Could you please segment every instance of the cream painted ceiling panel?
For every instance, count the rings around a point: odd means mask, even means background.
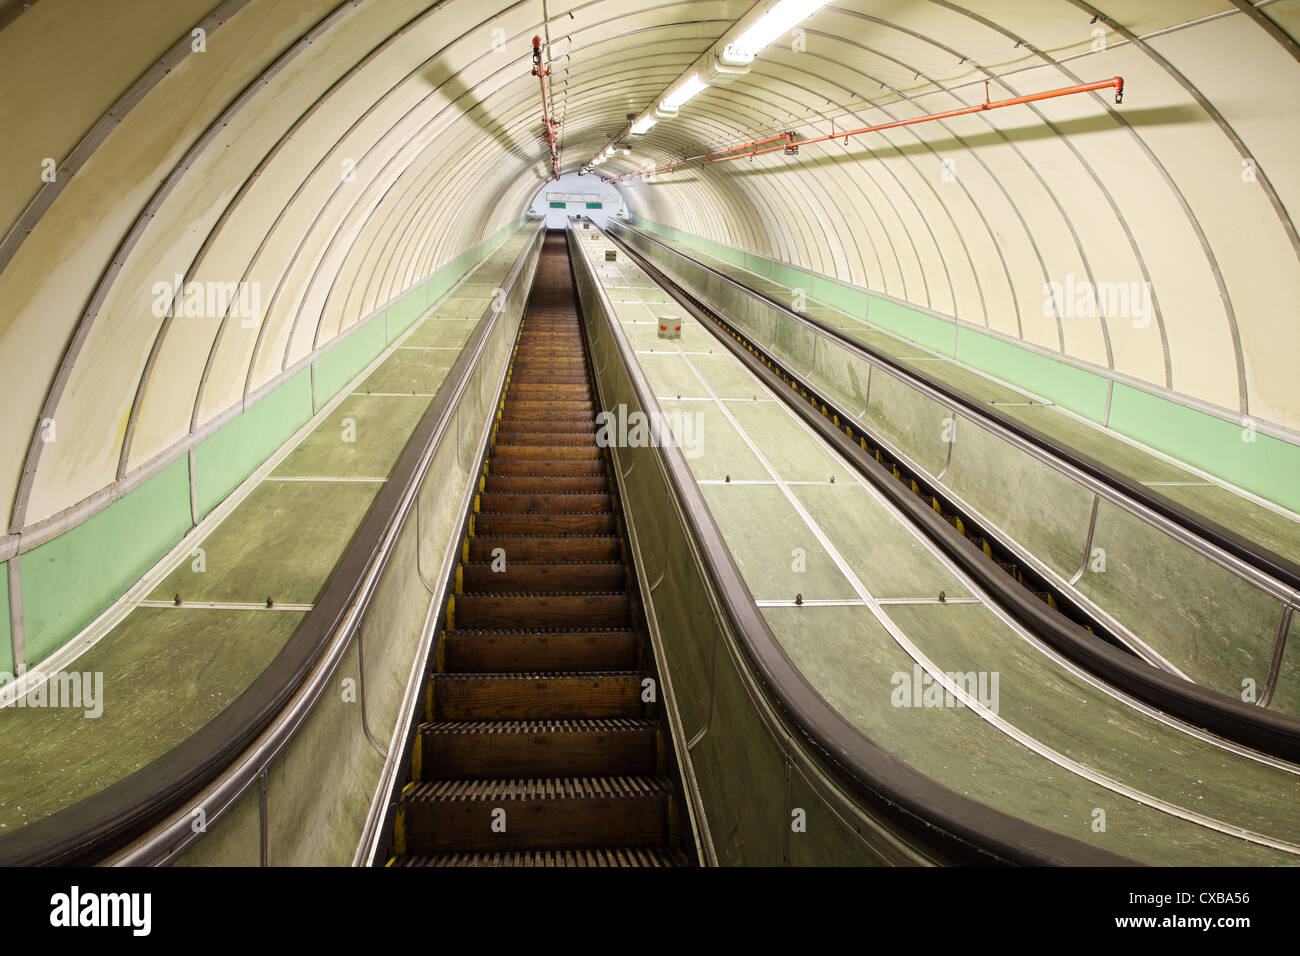
[[[378,42],[407,19],[406,13],[386,8],[387,24],[360,7],[349,10],[327,37],[303,51],[290,62],[261,96],[238,114],[220,141],[193,166],[175,202],[169,202],[154,220],[149,235],[162,237],[161,241],[175,243],[172,221],[191,241],[170,250],[172,257],[185,256],[172,270],[207,289],[209,283],[240,283],[247,263],[247,250],[249,233],[237,233],[238,228],[257,229],[256,222],[232,222],[233,216],[218,225],[214,219],[232,207],[260,209],[262,232],[270,225],[271,204],[237,202],[237,195],[287,130],[333,83]],[[136,430],[131,443],[128,470],[152,459],[189,433],[198,385],[224,315],[179,318],[163,333],[156,360],[144,392]],[[189,208],[199,197],[216,192],[209,217]],[[169,251],[161,250],[153,257],[165,262]],[[170,282],[168,267],[154,270]],[[234,322],[255,321],[254,317],[235,316]],[[247,300],[262,304],[259,290]],[[357,28],[364,19],[366,30]]]
[[[159,263],[159,250],[168,246],[165,238],[141,244],[140,254],[129,256],[90,328],[84,349],[97,360],[77,363],[68,381],[55,417],[70,440],[44,444],[28,507],[27,521],[40,521],[96,492],[116,479],[118,459],[138,381],[159,322],[150,308],[152,283],[175,271],[172,263]],[[143,186],[151,190],[229,101],[221,87],[241,89],[260,73],[266,62],[246,55],[254,40],[276,52],[288,46],[331,5],[318,1],[289,7],[269,4],[246,6],[214,36],[205,53],[188,57],[127,116],[77,179],[95,185],[94,206],[114,202],[125,192],[143,196]],[[50,276],[48,281],[66,284],[64,302],[79,293],[87,300],[99,272],[88,272],[74,285],[72,276]],[[79,211],[84,219],[93,221],[94,208]]]
[[[7,232],[43,185],[42,162],[48,157],[61,165],[72,149],[137,77],[202,19],[213,6],[211,0],[137,0],[128,4],[87,3],[83,0],[41,0],[0,33],[0,130],[22,130],[22,136],[5,136],[5,147],[0,153],[0,236]],[[52,33],[59,37],[58,54],[52,56],[47,44]]]

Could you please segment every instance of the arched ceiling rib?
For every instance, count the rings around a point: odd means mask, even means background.
[[[544,29],[541,0],[297,0],[144,0],[90,9],[80,0],[41,0],[0,27],[0,120],[8,143],[0,164],[0,372],[10,385],[10,411],[0,422],[0,497],[13,533],[79,516],[176,455],[385,303],[519,216],[550,172],[529,40]],[[1300,293],[1300,245],[1290,213],[1300,204],[1300,129],[1291,119],[1300,85],[1300,0],[1168,0],[1007,4],[996,0],[835,0],[805,24],[802,50],[779,40],[731,85],[710,87],[599,170],[618,173],[790,128],[812,136],[970,105],[983,99],[985,80],[996,99],[1123,74],[1129,87],[1122,107],[1094,93],[811,146],[795,160],[776,154],[698,168],[620,187],[635,215],[847,280],[1204,405],[1248,416],[1286,436],[1300,430],[1293,304]],[[753,7],[751,0],[549,0],[553,95],[566,171],[582,167]],[[153,285],[177,275],[203,283],[256,282],[264,315],[251,326],[233,315],[156,317]],[[1120,315],[1076,316],[1044,306],[1047,283],[1149,283],[1153,313],[1147,326]],[[41,442],[39,422],[53,417],[59,440]],[[44,158],[57,160],[58,180],[41,181]],[[194,27],[206,29],[206,50],[193,49]]]

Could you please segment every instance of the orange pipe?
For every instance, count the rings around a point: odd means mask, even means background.
[[[986,100],[973,106],[841,132],[804,140],[796,140],[792,134],[784,133],[747,143],[711,151],[702,156],[704,164],[719,163],[783,150],[790,145],[800,146],[844,139],[853,136],[923,123],[1075,94],[1114,88],[1117,103],[1122,102],[1124,79],[1118,76],[1110,79],[992,102],[988,98],[986,81]],[[630,172],[611,181],[616,182],[638,174]],[[754,148],[778,141],[780,145],[760,149]],[[682,165],[678,162],[668,169]],[[662,171],[657,168],[651,174]]]
[[[546,132],[546,137],[550,149],[553,175],[555,181],[560,179],[557,136],[554,123],[551,117],[549,109],[549,99],[546,84],[546,77],[550,75],[549,69],[543,69],[541,48],[542,42],[540,36],[534,36],[533,41],[533,65],[532,74],[538,77],[542,101],[543,119]]]

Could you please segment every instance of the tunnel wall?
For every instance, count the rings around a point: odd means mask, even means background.
[[[310,366],[293,375],[161,470],[88,519],[9,562],[21,566],[20,587],[24,645],[18,652],[34,667],[87,627],[336,395],[431,306],[514,232],[523,221],[523,216],[381,308],[333,341]],[[0,672],[13,673],[14,649],[7,639]],[[4,614],[4,633],[11,637],[9,614]]]
[[[1177,396],[1137,382],[1129,383],[1108,377],[1103,369],[1091,368],[1027,348],[1024,344],[971,327],[952,316],[944,316],[807,269],[713,241],[631,215],[628,222],[793,288],[915,343],[1029,391],[1091,421],[1289,509],[1300,512],[1300,445],[1251,430],[1220,415],[1185,404]]]

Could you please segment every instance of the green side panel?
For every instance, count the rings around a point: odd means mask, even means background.
[[[587,209],[603,209],[603,203],[599,202],[589,202],[585,204]]]
[[[421,283],[410,290],[390,305],[387,311],[387,327],[388,341],[391,341],[412,325],[425,311],[427,306],[426,298],[427,292],[425,283]],[[363,331],[355,334],[364,334]]]
[[[803,289],[808,292],[811,284],[803,272],[793,267],[782,264],[773,264],[772,278],[776,281],[783,284],[792,289]]]
[[[202,517],[226,497],[312,417],[311,371],[304,369],[195,447],[197,506]],[[371,322],[382,331],[383,323]]]
[[[773,264],[768,260],[762,257],[751,254],[746,254],[744,258],[744,267],[750,271],[766,277],[771,277]]]
[[[946,355],[951,355],[953,343],[953,325],[928,314],[893,301],[870,295],[866,317],[871,324],[889,330],[923,346]]]
[[[316,394],[318,402],[325,403],[354,378],[382,352],[386,346],[383,323],[372,321],[350,335],[316,360]]]
[[[1101,376],[969,329],[961,328],[958,332],[957,359],[996,377],[1040,395],[1095,422],[1105,422],[1107,381]]]
[[[568,205],[564,202],[549,202],[548,204],[549,208],[565,209]]]
[[[191,529],[188,458],[180,458],[112,505],[54,539],[21,557],[22,601],[28,667],[38,664],[89,624],[131,586]]]
[[[13,663],[9,597],[8,592],[8,562],[0,562],[0,675],[5,674],[13,675],[14,670]],[[7,682],[0,676],[0,686]]]
[[[1300,447],[1128,386],[1116,382],[1113,392],[1109,425],[1115,430],[1174,457],[1293,510],[1300,510]]]
[[[868,295],[860,290],[852,289],[833,281],[814,276],[812,280],[811,296],[817,300],[854,316],[864,316],[866,312]]]

